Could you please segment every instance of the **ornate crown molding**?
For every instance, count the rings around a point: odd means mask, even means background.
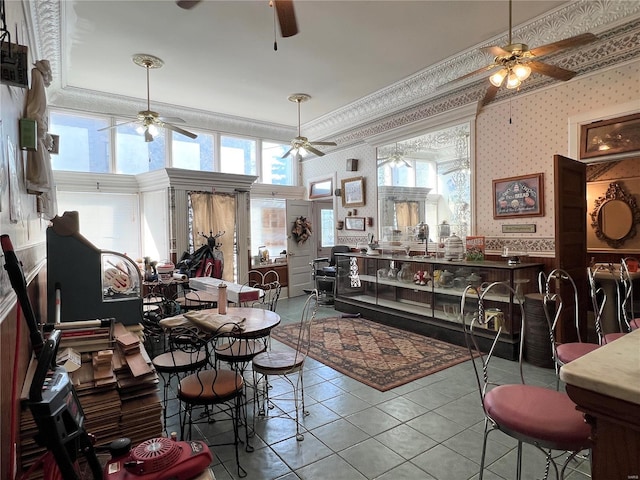
[[[507,32],[501,35],[465,51],[438,64],[429,67],[411,76],[304,125],[305,131],[313,138],[339,137],[340,133],[385,117],[403,110],[414,111],[415,105],[429,101],[437,102],[445,93],[469,96],[470,92],[465,90],[465,86],[484,81],[482,75],[457,84],[445,85],[450,81],[489,64],[493,59],[479,51],[482,46],[508,44]],[[615,45],[608,45],[611,35],[604,33],[607,28],[617,30],[622,23],[627,22],[627,28],[637,29],[637,21],[640,16],[640,2],[624,2],[613,0],[581,0],[559,8],[549,14],[530,23],[513,29],[514,40],[525,39],[530,46],[542,45],[590,31],[606,38],[597,42],[598,47],[589,46],[585,48],[566,51],[561,55],[548,56],[556,63],[558,58],[575,59],[559,65],[568,68],[576,67],[579,60],[596,62],[583,53],[587,50],[598,58],[607,57],[621,47],[627,54],[638,56],[637,30],[635,40],[630,39],[626,41],[635,44],[633,53],[620,42]],[[525,86],[529,89],[552,83],[543,79],[536,83],[528,80]],[[481,98],[481,93],[476,92],[472,102]],[[589,71],[602,67],[594,62]],[[476,91],[485,87],[484,83],[473,87]],[[457,105],[463,104],[464,99],[453,101]],[[497,99],[506,95],[501,92]]]
[[[486,84],[481,76],[463,82],[445,85],[451,80],[488,64],[492,59],[478,51],[482,46],[507,44],[506,32],[446,60],[304,125],[307,135],[317,139],[332,138],[342,148],[369,136],[475,102],[482,96]],[[612,0],[579,0],[563,6],[529,23],[512,29],[515,41],[522,38],[531,46],[541,45],[590,31],[601,38],[592,44],[553,56],[553,63],[583,74],[640,57],[640,2]],[[66,87],[61,69],[62,25],[61,4],[59,0],[24,1],[28,25],[35,44],[33,56],[50,60],[54,79],[48,91],[51,104],[60,107],[97,112],[133,112],[132,104],[140,104],[140,100],[113,96],[92,91]],[[296,133],[294,128],[252,120],[163,104],[163,111],[185,119],[190,126],[285,141]],[[537,76],[527,81],[520,92],[526,92],[549,85],[553,80]],[[511,92],[500,91],[495,101],[508,97]]]

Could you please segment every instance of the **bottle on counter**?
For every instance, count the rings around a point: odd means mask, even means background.
[[[221,282],[218,286],[218,298],[217,302],[218,308],[218,313],[224,316],[227,312],[227,285]]]

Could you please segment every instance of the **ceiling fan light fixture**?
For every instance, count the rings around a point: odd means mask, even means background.
[[[492,75],[490,77],[490,83],[496,87],[500,87],[502,84],[505,78],[508,74],[508,70],[505,68],[503,68],[498,71]]]
[[[507,89],[514,89],[518,88],[521,84],[521,81],[516,74],[512,71],[510,71],[507,77],[507,81],[506,86]]]
[[[531,73],[531,69],[528,65],[519,63],[513,67],[513,72],[521,82],[525,80],[529,77]]]

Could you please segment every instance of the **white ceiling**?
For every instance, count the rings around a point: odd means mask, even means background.
[[[162,103],[289,126],[297,124],[297,107],[286,99],[291,93],[301,92],[313,97],[301,107],[301,123],[309,122],[461,52],[506,34],[509,25],[508,1],[455,0],[367,1],[293,0],[300,33],[290,38],[277,37],[278,50],[274,51],[274,16],[267,0],[205,1],[190,11],[182,10],[171,0],[108,1],[88,0],[62,0],[60,79],[62,86],[97,91],[144,100],[146,93],[146,73],[130,59],[135,52],[159,56],[166,63],[161,69],[151,70],[151,107],[162,114]],[[538,0],[513,0],[513,26],[525,23],[567,2]],[[134,114],[136,110],[104,113]]]

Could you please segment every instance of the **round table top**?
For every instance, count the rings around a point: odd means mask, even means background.
[[[281,320],[279,315],[275,312],[263,308],[241,307],[227,307],[227,314],[245,317],[244,328],[240,335],[243,337],[261,337],[269,334],[270,330],[279,324]]]
[[[247,307],[228,307],[226,315],[245,318],[242,331],[234,332],[232,336],[238,338],[259,338],[269,335],[270,331],[281,322],[281,317],[276,313],[267,309]],[[160,324],[164,326],[176,322],[180,323],[190,321],[182,314],[172,317],[168,317],[160,321]],[[217,314],[218,308],[207,309],[199,310],[199,313],[204,314],[208,313]]]

